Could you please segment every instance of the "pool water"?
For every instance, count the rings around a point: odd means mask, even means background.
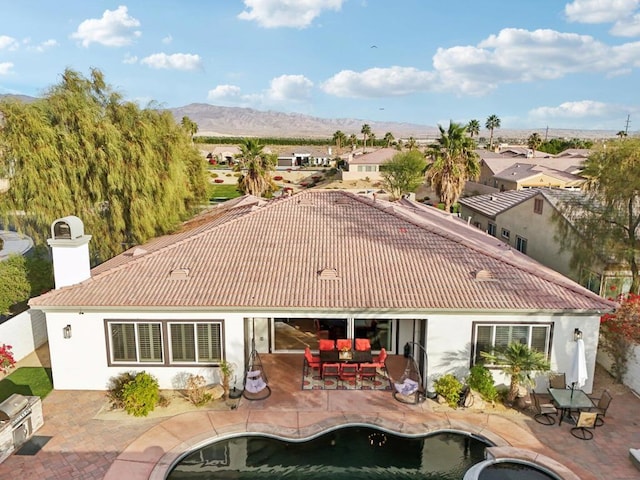
[[[418,438],[410,438],[367,427],[343,427],[312,439],[300,442],[286,441],[266,436],[246,436],[227,439],[210,444],[183,457],[168,475],[168,480],[223,479],[250,479],[254,480],[281,479],[329,479],[336,480],[381,479],[460,480],[471,466],[484,460],[484,449],[491,444],[480,439],[459,433],[440,433]]]

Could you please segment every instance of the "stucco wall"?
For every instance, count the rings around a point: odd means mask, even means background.
[[[47,342],[47,333],[44,313],[37,310],[28,310],[9,319],[0,325],[0,344],[12,345],[12,352],[16,361],[18,361],[30,354],[37,348]]]
[[[633,350],[633,353],[630,358],[627,367],[627,371],[623,378],[623,383],[640,395],[640,345],[636,345]],[[605,352],[599,352],[597,358],[597,362],[604,367],[607,371],[611,372],[611,358]]]

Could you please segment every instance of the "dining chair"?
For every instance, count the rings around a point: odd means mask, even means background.
[[[353,381],[354,386],[357,382],[358,366],[359,365],[355,364],[344,363],[340,365],[340,373],[339,377],[342,382],[346,381],[350,382]]]
[[[531,391],[531,395],[534,401],[534,407],[536,412],[534,415],[534,420],[541,424],[550,426],[555,424],[555,419],[551,415],[558,415],[558,409],[551,403],[545,403],[541,404],[539,398],[534,391]]]
[[[380,352],[377,356],[378,357],[374,358],[372,363],[376,364],[379,368],[385,369],[386,368],[386,364],[387,352],[385,348],[382,348]]]
[[[318,340],[319,350],[325,351],[328,350],[334,350],[335,348],[335,342],[334,340],[326,339],[320,339]]]
[[[325,380],[328,378],[335,377],[337,381],[340,376],[340,363],[322,363],[322,379]]]
[[[316,370],[320,371],[321,366],[320,357],[313,356],[309,347],[305,347],[304,358],[304,367],[305,375],[309,374],[309,370]]]
[[[336,342],[336,346],[338,350],[351,350],[352,348],[352,343],[351,339],[338,339]]]
[[[371,344],[369,339],[367,338],[356,338],[355,341],[355,350],[358,351],[366,351],[371,350]]]
[[[366,378],[373,380],[375,380],[377,376],[377,365],[373,363],[361,363],[358,370],[358,374],[363,381]]]
[[[567,388],[566,380],[566,376],[565,373],[560,372],[562,373],[553,373],[549,375],[549,387],[552,388]]]
[[[589,412],[595,412],[597,415],[595,423],[596,428],[604,424],[604,418],[611,402],[612,398],[608,390],[605,390],[600,398],[590,398],[596,406],[590,409],[589,408]]]
[[[591,440],[593,437],[593,432],[598,414],[594,412],[581,411],[577,420],[575,427],[571,428],[570,432],[572,436],[581,440]]]

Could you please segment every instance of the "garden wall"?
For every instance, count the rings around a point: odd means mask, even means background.
[[[635,392],[640,394],[640,345],[636,345],[633,350],[633,354],[629,360],[627,372],[623,379],[625,384]],[[611,360],[609,356],[601,351],[599,351],[597,357],[597,362],[604,367],[607,371],[611,372]]]
[[[19,361],[31,353],[37,348],[47,342],[47,332],[44,312],[37,310],[33,310],[29,309],[7,320],[0,325],[0,344],[12,345],[12,352],[16,361]]]

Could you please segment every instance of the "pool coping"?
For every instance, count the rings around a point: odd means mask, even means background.
[[[336,428],[354,424],[375,427],[402,435],[422,435],[445,431],[463,432],[485,439],[496,446],[487,448],[487,454],[494,458],[512,458],[525,460],[543,466],[564,480],[581,480],[570,469],[556,461],[536,451],[546,448],[532,434],[514,423],[494,415],[445,413],[414,411],[385,411],[374,413],[330,412],[266,411],[234,411],[206,411],[190,412],[174,416],[152,427],[132,442],[118,456],[105,475],[104,480],[163,480],[176,461],[187,452],[222,438],[244,434],[260,434],[276,436],[285,439],[305,439]]]

